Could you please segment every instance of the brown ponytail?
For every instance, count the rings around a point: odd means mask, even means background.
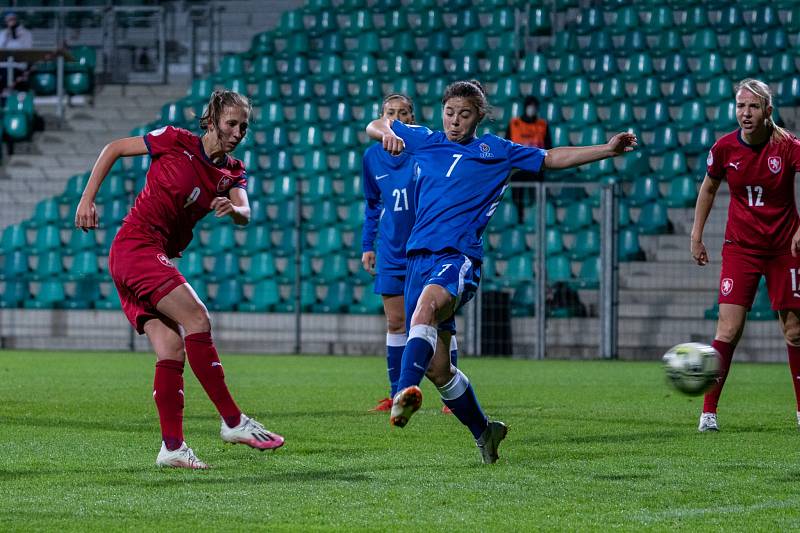
[[[235,92],[227,90],[216,90],[212,93],[207,106],[199,120],[200,128],[207,131],[210,122],[218,127],[218,122],[223,110],[227,107],[234,107],[244,109],[249,116],[252,111],[252,105],[247,97]]]

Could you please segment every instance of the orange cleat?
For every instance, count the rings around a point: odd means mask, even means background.
[[[392,399],[388,397],[381,399],[378,403],[374,408],[370,409],[370,412],[386,412],[391,410],[392,404]]]

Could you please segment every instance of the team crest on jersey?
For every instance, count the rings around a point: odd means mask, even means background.
[[[224,192],[229,189],[232,182],[233,181],[231,177],[227,176],[223,176],[218,183],[217,188],[217,192]]]
[[[174,268],[174,265],[166,255],[162,253],[155,255],[159,262],[160,262],[165,266]]]
[[[720,291],[723,296],[728,296],[731,292],[733,288],[733,280],[730,278],[725,278],[721,280]]]
[[[768,166],[770,171],[774,174],[778,174],[781,170],[782,166],[782,162],[781,157],[777,156],[772,156],[768,158]]]
[[[714,158],[713,160],[713,155],[711,151],[709,151],[707,158],[707,166],[711,166],[713,164]]]
[[[481,158],[492,158],[493,156],[494,155],[490,152],[490,148],[487,143],[482,143],[478,146],[481,151],[481,155],[480,153]]]

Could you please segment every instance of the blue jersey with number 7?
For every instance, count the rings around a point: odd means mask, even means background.
[[[504,195],[512,170],[538,172],[542,167],[546,151],[538,148],[525,147],[491,134],[485,134],[464,144],[449,141],[444,132],[410,127],[396,120],[392,124],[392,131],[405,142],[405,151],[412,155],[420,167],[415,194],[416,204],[416,220],[407,244],[407,253],[422,251],[436,252],[448,249],[456,250],[476,260],[483,260],[483,232]]]

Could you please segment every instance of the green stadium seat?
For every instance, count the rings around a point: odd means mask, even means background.
[[[237,305],[237,310],[247,312],[268,312],[273,310],[275,305],[280,302],[280,291],[276,281],[269,279],[263,279],[254,284],[250,298],[245,301],[241,302]]]
[[[516,228],[511,228],[503,231],[499,234],[497,241],[497,246],[493,251],[494,256],[498,259],[503,260],[527,252],[526,235],[522,229]]]
[[[326,201],[318,202],[314,204],[310,212],[305,219],[306,226],[311,230],[319,230],[338,223],[338,215],[336,203],[327,199]]]
[[[327,284],[346,279],[351,275],[349,270],[348,259],[346,255],[334,252],[324,257],[319,261],[320,265],[318,269],[314,269],[314,278],[323,284]]]
[[[667,194],[665,198],[666,205],[673,208],[688,208],[694,206],[697,198],[697,184],[695,180],[688,176],[677,176],[670,181]]]
[[[755,33],[770,32],[775,30],[781,23],[777,9],[771,5],[765,4],[756,8],[754,18],[752,22],[752,28]]]
[[[603,144],[607,142],[606,134],[603,127],[595,125],[581,129],[579,136],[578,144],[583,146],[590,145]]]
[[[656,179],[650,176],[640,176],[634,180],[630,193],[626,197],[629,204],[635,207],[640,207],[647,203],[659,201],[660,196],[658,182]]]
[[[534,275],[533,258],[532,254],[526,253],[522,253],[508,259],[503,275],[503,283],[507,286],[513,286],[517,285],[521,282],[533,280]],[[484,274],[488,276],[488,271],[484,270]]]
[[[500,203],[497,208],[489,223],[489,231],[495,232],[499,232],[517,225],[519,218],[517,207],[514,203],[507,201]]]
[[[658,170],[658,175],[661,180],[668,180],[676,176],[684,175],[688,171],[688,167],[686,157],[682,151],[676,150],[665,154],[661,160]]]
[[[795,53],[791,52],[782,52],[772,56],[769,66],[764,75],[769,82],[778,82],[783,79],[796,75],[798,73],[795,61]]]
[[[576,54],[572,53],[568,53],[560,56],[557,60],[557,67],[549,73],[557,81],[566,81],[572,78],[583,75],[583,68],[581,58]]]
[[[619,73],[623,80],[630,82],[651,76],[654,72],[652,59],[648,52],[638,52],[630,55],[627,61]]]
[[[547,101],[555,97],[554,83],[549,77],[543,77],[534,81],[530,89],[530,94],[537,97],[540,102]],[[581,97],[576,99],[585,99],[585,97]]]
[[[381,296],[376,294],[372,290],[365,286],[360,297],[356,303],[350,305],[348,312],[352,314],[381,314],[383,311],[383,301]]]
[[[525,208],[523,215],[523,227],[527,232],[532,233],[536,232],[538,225],[538,215],[536,205],[535,203]],[[545,214],[546,226],[553,226],[556,222],[556,208],[554,204],[548,201],[545,205]]]
[[[758,76],[760,72],[760,67],[758,57],[753,53],[748,52],[739,54],[735,57],[728,72],[729,76],[734,79],[739,80],[749,77]]]
[[[610,175],[615,174],[615,169],[613,160],[609,158],[579,167],[579,172],[576,178],[590,182],[596,182],[601,180]]]
[[[13,224],[8,226],[4,229],[0,243],[0,255],[7,254],[13,251],[21,250],[27,247],[26,230],[21,224]]]
[[[510,56],[509,52],[502,50],[490,50],[483,65],[478,62],[480,73],[502,78],[513,75],[514,66],[515,60]]]
[[[312,76],[312,81],[319,83],[323,83],[331,78],[335,78],[343,75],[344,73],[342,59],[340,55],[333,53],[328,53],[319,57],[317,61],[317,69]]]
[[[656,127],[652,132],[652,141],[647,144],[647,146],[651,155],[658,155],[671,150],[677,149],[679,145],[678,140],[678,130],[671,124],[663,124]]]
[[[652,35],[660,35],[671,30],[674,26],[674,15],[672,10],[668,7],[664,5],[658,5],[654,3],[649,7],[649,11],[643,11],[645,16],[642,24],[647,34]]]
[[[605,106],[612,105],[625,98],[625,86],[621,79],[614,77],[613,77],[597,81],[599,87],[597,91],[594,95],[594,99],[598,105]],[[613,114],[611,116],[613,119]]]
[[[534,316],[536,301],[536,286],[534,282],[522,283],[515,288],[511,300],[511,315],[517,317],[522,316]]]
[[[93,250],[84,250],[77,253],[72,257],[72,261],[65,278],[72,280],[82,280],[86,279],[93,280],[101,273],[98,264],[98,258],[97,253]]]
[[[715,140],[715,135],[714,130],[711,126],[703,125],[694,127],[691,131],[687,143],[680,148],[689,156],[694,156],[708,150]]]
[[[636,106],[641,106],[653,100],[661,97],[661,92],[658,79],[654,76],[648,76],[636,80],[632,80],[628,93],[629,98],[632,104]]]
[[[563,146],[567,146],[571,144],[569,137],[569,131],[566,126],[556,125],[550,125],[549,128],[552,144],[554,147]]]
[[[256,57],[270,55],[274,52],[274,39],[273,32],[269,31],[265,31],[255,34],[251,39],[251,43],[248,52],[251,57]]]
[[[550,33],[552,28],[551,21],[551,12],[549,8],[531,6],[528,11],[527,24],[528,30],[531,35],[545,35]]]
[[[68,72],[64,74],[64,89],[66,93],[71,96],[76,95],[83,95],[90,94],[93,89],[93,77],[89,72]]]
[[[479,71],[479,61],[477,57],[470,53],[458,51],[451,54],[451,60],[453,64],[453,68],[451,75],[457,79],[461,79],[475,77]]]
[[[533,80],[548,74],[547,58],[543,54],[539,53],[529,53],[522,58],[518,66],[518,73],[521,79],[526,80]]]
[[[796,106],[800,105],[800,75],[796,74],[782,79],[779,84],[775,96],[775,103],[779,106]]]
[[[367,76],[363,78],[359,74],[358,79],[353,80],[353,88],[350,93],[350,95],[354,102],[360,105],[364,105],[366,103],[380,101],[382,98],[382,92],[380,83],[372,77]]]
[[[232,311],[236,309],[238,304],[244,301],[244,293],[242,284],[240,280],[236,278],[227,278],[219,282],[215,296],[208,303],[209,308],[214,311]]]
[[[674,81],[665,99],[668,105],[677,106],[682,104],[685,102],[698,99],[699,97],[694,79],[690,77],[684,77]]]
[[[569,31],[562,31],[554,34],[550,43],[550,45],[545,51],[545,55],[550,59],[557,59],[565,55],[572,53],[580,49],[579,43],[577,38],[577,34]]]
[[[730,34],[741,28],[745,27],[741,7],[734,3],[722,6],[719,12],[719,18],[716,22],[712,22],[714,30],[721,34]]]
[[[642,206],[636,227],[640,234],[663,234],[672,232],[672,225],[669,220],[666,205],[660,201],[646,203]]]
[[[596,124],[598,121],[597,109],[593,101],[589,100],[589,101],[578,102],[573,107],[573,113],[570,121],[571,127],[584,127],[584,126]]]
[[[242,246],[238,252],[243,256],[254,256],[269,249],[271,245],[271,231],[269,227],[262,224],[256,225],[250,224],[245,230],[245,237]]]
[[[577,18],[575,29],[579,35],[589,35],[597,31],[603,30],[606,26],[602,9],[597,7],[591,7],[580,11]]]
[[[38,253],[50,250],[60,249],[62,245],[59,228],[55,225],[51,225],[47,226],[39,226],[36,232],[34,241],[31,246],[32,250]]]
[[[26,300],[24,304],[26,308],[37,309],[54,309],[61,308],[63,303],[66,299],[63,284],[61,280],[49,280],[41,282],[38,289],[35,293],[33,299]]]
[[[713,29],[706,27],[690,34],[689,42],[687,48],[687,54],[694,56],[701,56],[708,55],[715,52],[719,49],[719,45],[717,35]]]
[[[213,254],[212,268],[207,277],[210,282],[221,282],[230,278],[240,276],[239,255],[234,252],[220,250]]]
[[[214,75],[214,79],[219,83],[224,83],[226,80],[234,78],[242,78],[245,74],[244,62],[241,55],[225,55],[222,59],[216,72]]]
[[[299,32],[305,32],[305,25],[303,19],[303,15],[302,10],[289,10],[285,11],[281,14],[280,21],[276,27],[275,32],[276,36],[284,37]]]
[[[299,300],[301,313],[310,311],[312,305],[317,302],[315,286],[309,282],[301,283]],[[294,284],[290,285],[289,294],[287,298],[274,306],[276,312],[291,313],[295,312],[296,306],[296,300]]]
[[[251,62],[250,67],[246,74],[247,81],[252,84],[256,84],[265,79],[270,78],[274,78],[277,74],[276,61],[272,55],[260,55]],[[193,88],[195,82],[204,80],[195,80],[193,83]]]
[[[332,223],[328,226],[322,226],[316,232],[316,243],[310,247],[310,253],[315,257],[323,257],[331,254],[340,252],[344,246],[341,229]]]
[[[800,32],[800,5],[792,1],[792,5],[785,9],[785,18],[783,22],[783,26],[789,33],[794,34]]]
[[[66,247],[66,252],[73,255],[83,251],[93,251],[97,249],[96,233],[93,231],[86,232],[79,230],[74,230],[70,233],[70,237]]]
[[[621,228],[618,235],[618,257],[620,261],[640,261],[645,260],[645,255],[640,245],[638,233],[635,228],[627,227],[625,228]]]
[[[30,84],[31,88],[37,96],[52,96],[56,94],[57,90],[57,77],[55,73],[51,71],[43,71],[36,69],[29,75]]]
[[[273,102],[278,101],[282,96],[280,89],[280,83],[277,78],[264,78],[257,82],[255,90],[251,95],[253,102],[256,106],[266,106]]]
[[[679,19],[677,26],[682,30],[684,34],[691,34],[696,32],[701,29],[708,27],[710,22],[706,6],[702,4],[695,4],[688,7],[684,13],[684,16]]]
[[[463,37],[461,49],[466,51],[470,51],[477,54],[484,54],[489,47],[486,39],[486,35],[481,28],[478,12],[470,6],[456,11],[454,23],[446,29],[451,36],[459,37]]]
[[[236,245],[235,234],[233,224],[216,224],[209,233],[206,241],[204,244],[209,255],[216,256],[223,252],[233,249]]]
[[[205,271],[203,257],[203,253],[197,250],[189,250],[179,259],[177,265],[181,273],[188,279],[200,279],[204,277]]]
[[[311,74],[308,58],[304,55],[296,55],[292,54],[285,62],[285,70],[280,67],[280,62],[278,66],[279,74],[279,79],[284,83],[291,83],[298,79],[304,79]]]
[[[599,255],[601,244],[600,233],[598,227],[586,227],[578,232],[575,236],[574,242],[572,246],[568,248],[567,253],[570,259],[576,261],[580,261],[590,256]]]
[[[643,27],[639,19],[639,12],[637,8],[633,6],[625,6],[617,10],[614,14],[613,21],[611,25],[612,32],[616,35],[623,36],[638,30]],[[598,21],[599,26],[598,29],[605,27],[602,16],[601,15]]]
[[[2,127],[6,137],[13,141],[24,141],[29,139],[33,133],[29,117],[23,113],[19,112],[7,112],[3,114]]]
[[[310,101],[312,102],[304,102],[295,108],[294,124],[299,128],[301,125],[305,124],[318,126],[320,121],[319,108],[316,102]]]
[[[337,15],[331,5],[331,8],[322,9],[315,12],[312,14],[314,15],[312,25],[308,28],[307,33],[312,37],[317,38],[338,33],[337,31],[339,28],[337,20]]]
[[[619,100],[612,103],[609,109],[608,118],[601,123],[610,130],[618,130],[621,128],[627,128],[634,120],[633,106],[627,100]]]
[[[28,276],[30,272],[27,250],[22,249],[5,251],[2,256],[3,262],[3,267],[0,273],[0,279],[9,281],[20,280]]]
[[[720,76],[709,80],[706,93],[701,95],[701,101],[709,106],[717,104],[724,101],[732,101],[734,97],[733,85],[729,77],[724,76]]]
[[[670,54],[682,52],[685,49],[681,33],[675,29],[669,29],[658,34],[656,45],[652,48],[651,52],[656,56],[664,57]]]
[[[561,229],[566,232],[570,233],[574,233],[594,223],[592,209],[591,205],[585,201],[578,201],[566,207],[563,218],[561,222]]]
[[[36,258],[36,265],[31,274],[31,279],[36,280],[44,280],[59,277],[61,277],[64,271],[62,254],[59,248],[55,250],[40,251]]]
[[[696,100],[685,101],[680,107],[675,121],[681,129],[691,128],[706,123],[705,108],[700,101]]]
[[[439,55],[429,55],[421,59],[420,67],[416,74],[416,75],[420,81],[426,80],[432,78],[437,78],[445,75],[446,71],[443,57]]]
[[[30,290],[27,281],[19,279],[4,282],[0,291],[0,308],[18,308],[23,306],[25,301],[30,300]]]
[[[729,131],[734,128],[737,124],[735,113],[736,110],[734,101],[728,100],[721,103],[715,108],[712,111],[712,126],[717,131]]]
[[[100,229],[103,233],[102,239],[99,239],[100,245],[99,252],[103,254],[103,255],[107,255],[110,249],[112,242],[121,226],[115,226],[105,226],[105,229]]]
[[[616,49],[616,54],[623,57],[629,57],[638,54],[645,54],[649,53],[646,34],[639,30],[635,30],[629,32],[624,35],[621,46]]]
[[[577,281],[573,282],[578,288],[585,289],[598,289],[600,281],[601,265],[599,253],[591,256],[587,256],[582,262],[579,268],[578,277]]]
[[[563,236],[559,228],[555,227],[547,227],[545,236],[546,248],[545,253],[546,257],[560,254],[564,251]]]
[[[716,77],[718,77],[724,73],[724,64],[722,56],[717,51],[708,51],[700,54],[697,58],[692,71],[692,76],[698,81],[705,81],[712,80]]]
[[[656,69],[657,75],[662,82],[666,82],[686,77],[689,73],[689,66],[683,53],[672,53],[667,55],[666,55],[663,61],[663,65],[661,69]]]
[[[758,289],[751,308],[748,314],[748,319],[755,320],[773,320],[776,314],[771,307],[771,303],[766,285],[765,278],[762,277],[759,284]]]
[[[567,80],[564,92],[561,96],[561,100],[564,105],[568,105],[577,102],[587,100],[591,97],[590,81],[584,76],[576,76]]]
[[[515,31],[515,14],[513,9],[507,6],[498,6],[488,12],[489,19],[485,28],[488,34],[492,36],[501,36],[506,35]],[[477,9],[481,9],[480,5]]]
[[[645,107],[644,115],[639,122],[640,126],[645,129],[653,129],[670,121],[669,109],[667,105],[660,101],[649,102]]]
[[[750,30],[746,27],[741,27],[729,33],[729,42],[724,50],[724,54],[729,57],[733,57],[745,53],[751,52],[756,49]]]
[[[573,277],[569,260],[565,255],[554,255],[547,258],[545,268],[548,282],[564,282],[571,281]]]
[[[592,66],[586,73],[588,79],[593,82],[599,82],[614,77],[618,73],[616,58],[613,54],[608,53],[604,53],[599,55],[594,56],[592,62]]]
[[[418,37],[427,37],[439,33],[443,33],[444,24],[441,10],[435,9],[428,9],[418,14],[419,16],[414,19],[409,21],[413,33]]]

